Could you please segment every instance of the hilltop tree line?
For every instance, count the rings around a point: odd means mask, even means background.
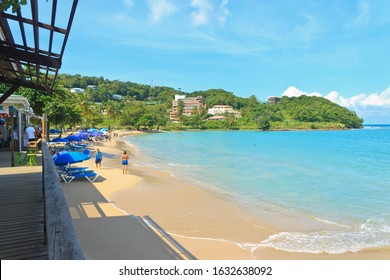
[[[269,104],[261,102],[254,96],[246,98],[237,96],[222,89],[213,89],[188,93],[170,87],[145,85],[129,82],[113,81],[99,77],[89,77],[78,75],[60,74],[57,79],[54,91],[50,94],[31,89],[23,88],[19,89],[17,93],[26,97],[37,115],[48,114],[50,125],[63,128],[67,126],[96,127],[108,126],[115,128],[144,129],[163,129],[167,130],[196,128],[201,129],[260,129],[264,130],[275,129],[330,129],[361,128],[363,120],[354,113],[324,98],[303,96],[289,98],[284,96],[278,104]],[[180,115],[180,123],[173,123],[169,121],[169,112],[173,100],[176,93],[190,97],[201,96],[205,98],[206,107],[199,110],[194,110],[191,117]],[[205,121],[209,116],[206,109],[220,104],[233,106],[233,108],[241,113],[242,117],[238,118],[231,114],[225,114],[225,121]],[[76,87],[85,89],[84,93],[73,93],[69,90]],[[5,92],[9,86],[0,83],[0,92]],[[112,98],[114,94],[120,95],[121,99]]]

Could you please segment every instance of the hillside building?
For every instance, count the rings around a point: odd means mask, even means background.
[[[98,90],[98,86],[96,85],[89,85],[88,84],[87,89],[94,90]]]
[[[179,103],[182,102],[184,103],[183,114],[183,115],[188,116],[192,116],[193,110],[195,109],[199,109],[205,106],[204,98],[203,96],[191,97],[187,97],[184,95],[175,95],[175,100],[172,101],[172,108],[170,114],[170,120],[173,121],[178,121],[179,117]]]
[[[84,93],[84,89],[80,88],[72,88],[70,91],[73,93]]]
[[[112,100],[113,99],[121,101],[123,98],[123,96],[118,94],[113,94],[112,96]]]
[[[215,116],[218,115],[220,116],[225,114],[226,113],[234,114],[236,117],[240,117],[240,112],[237,111],[232,108],[234,107],[227,105],[216,105],[209,109],[208,110],[208,114]]]
[[[271,96],[270,95],[267,99],[268,104],[277,104],[281,99],[281,97]]]

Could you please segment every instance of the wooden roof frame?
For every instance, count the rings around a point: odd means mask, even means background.
[[[0,11],[0,82],[12,85],[0,98],[0,104],[21,86],[44,91],[51,93],[59,70],[62,64],[62,59],[68,39],[78,2],[78,0],[74,0],[71,9],[66,29],[62,28],[56,26],[57,0],[53,0],[51,18],[50,24],[40,22],[38,15],[38,0],[30,0],[31,8],[31,18],[27,18],[23,16],[20,8],[14,13],[8,13],[4,11]],[[50,31],[49,43],[46,49],[42,49],[39,43],[39,29],[44,29]],[[9,22],[12,21],[17,22],[18,24],[23,44],[16,44],[12,32]],[[53,53],[53,38],[56,33],[63,35],[63,39],[60,53]],[[33,46],[27,44],[25,25],[32,25],[33,35]]]

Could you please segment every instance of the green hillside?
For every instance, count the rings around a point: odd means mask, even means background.
[[[284,97],[276,104],[260,103],[254,95],[247,98],[239,97],[222,89],[213,89],[188,93],[169,87],[144,85],[131,82],[112,81],[101,77],[89,77],[78,75],[60,74],[57,79],[54,92],[50,95],[30,89],[20,88],[17,93],[27,97],[36,114],[46,113],[52,125],[62,127],[79,125],[83,127],[100,126],[110,126],[119,128],[142,129],[164,129],[169,130],[192,129],[251,129],[274,130],[305,129],[338,129],[361,128],[363,121],[355,113],[324,98],[303,96],[290,98]],[[175,94],[185,95],[189,97],[200,96],[205,97],[206,107],[193,113],[192,117],[180,116],[180,123],[172,123],[169,119],[169,112]],[[225,121],[206,121],[209,116],[207,109],[216,105],[229,105],[241,113],[240,119],[230,114],[225,114]],[[71,93],[70,88],[81,88],[86,90],[82,93]],[[0,82],[0,92],[5,92],[8,87]]]
[[[301,96],[299,97],[290,97],[292,98],[283,97],[281,101],[276,105],[274,105],[282,114],[284,120],[311,123],[339,123],[343,125],[347,128],[361,128],[362,126],[363,120],[358,117],[355,112],[350,111],[347,109],[324,98],[318,97]]]

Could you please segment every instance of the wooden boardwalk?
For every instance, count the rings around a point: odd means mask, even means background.
[[[43,162],[45,167],[42,173],[42,166],[25,166],[11,167],[11,155],[9,151],[0,151],[0,260],[36,259],[65,260],[74,259],[81,260],[88,256],[92,259],[125,259],[162,260],[195,259],[195,257],[188,252],[162,229],[149,217],[144,218],[125,215],[117,216],[105,216],[103,210],[101,218],[92,218],[86,217],[73,220],[69,212],[69,208],[75,209],[85,202],[97,204],[109,202],[90,184],[80,184],[73,188],[64,188],[68,193],[72,190],[72,195],[66,200],[55,166],[45,142],[44,141],[42,155],[38,155],[38,163]],[[44,177],[45,193],[41,188]],[[76,234],[80,234],[81,242]],[[45,238],[45,223],[47,228]],[[47,210],[45,215],[45,205]]]
[[[9,259],[13,260],[22,259],[48,259],[48,254],[47,245],[44,244],[44,202],[42,188],[42,166],[30,167],[25,166],[21,167],[4,167],[4,162],[8,161],[6,157],[10,153],[1,151],[0,154],[0,160],[3,164],[0,167],[0,259],[4,260]]]

